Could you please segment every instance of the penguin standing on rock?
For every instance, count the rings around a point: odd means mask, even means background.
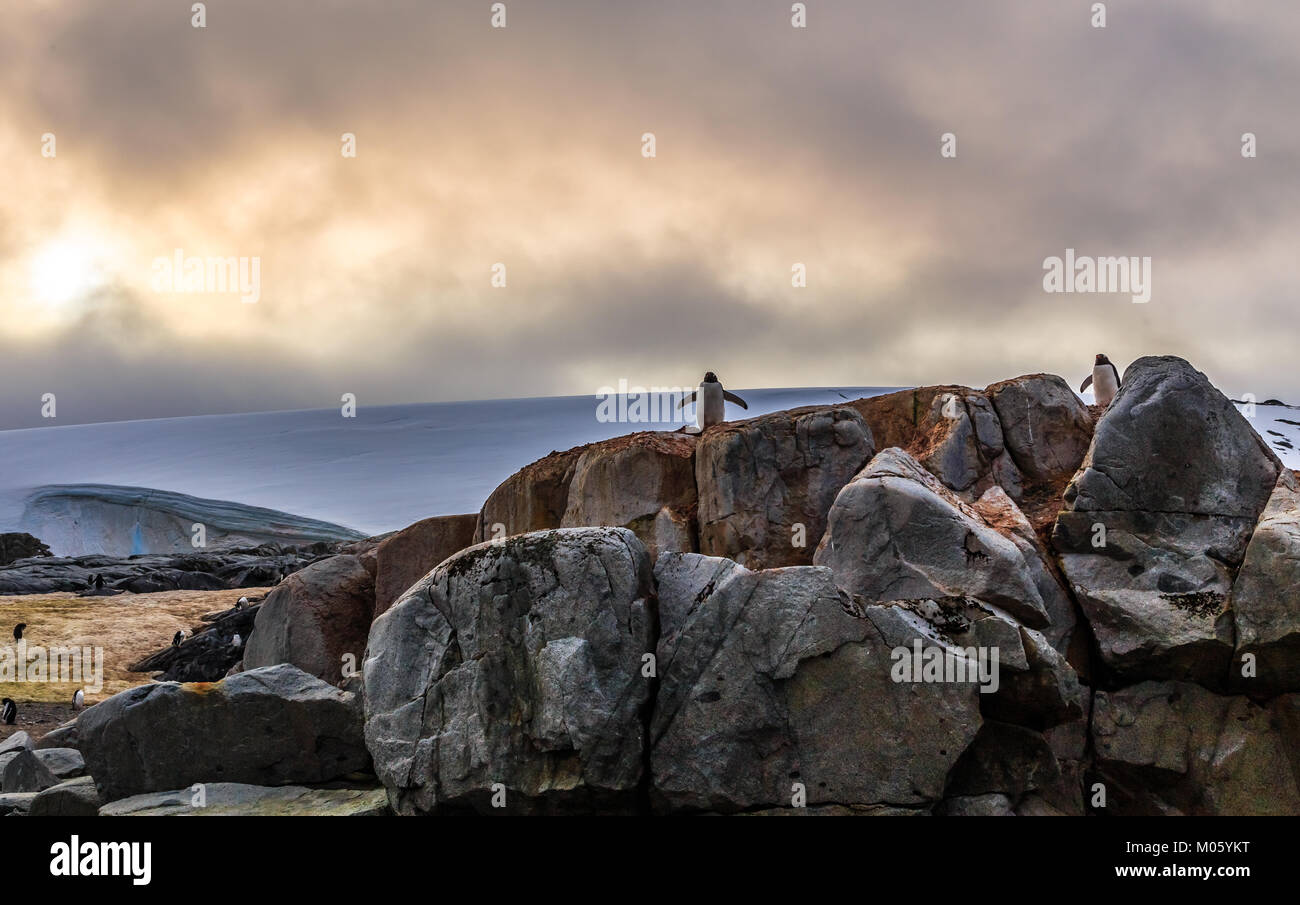
[[[241,596],[236,603],[235,608],[238,611],[242,610],[249,605],[249,599],[245,596]]]
[[[13,636],[16,641],[22,639],[23,633],[27,627],[26,623],[20,623],[13,629]]]
[[[1091,375],[1084,380],[1080,388],[1080,392],[1085,391],[1089,386],[1093,386],[1096,405],[1107,408],[1113,400],[1122,384],[1118,370],[1105,354],[1098,353],[1095,359],[1095,364]]]
[[[0,699],[0,721],[7,725],[14,725],[17,717],[17,707],[14,701],[9,698]]]
[[[697,390],[684,397],[678,405],[679,409],[692,402],[697,402],[697,422],[701,430],[711,426],[725,422],[725,402],[731,402],[747,410],[748,406],[740,397],[725,390],[714,373],[709,371],[705,375]]]
[[[174,636],[172,642],[172,646],[178,646],[189,637],[189,633],[183,629],[177,631]]]

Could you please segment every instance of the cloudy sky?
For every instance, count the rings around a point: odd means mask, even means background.
[[[731,387],[983,383],[1035,370],[1061,373],[1077,386],[1099,350],[1123,366],[1140,354],[1182,354],[1228,391],[1298,400],[1296,242],[1300,232],[1300,6],[1247,0],[1112,0],[1098,29],[1089,3],[1072,0],[808,0],[807,28],[793,28],[788,0],[628,3],[507,0],[506,28],[491,27],[489,2],[225,0],[208,4],[206,28],[193,28],[189,1],[20,2],[6,4],[0,39],[0,427],[40,426],[41,394],[56,393],[59,423],[337,405],[347,391],[364,404],[594,392],[604,384],[690,385],[711,368]],[[1066,250],[1152,258],[1152,300],[1135,305],[1128,294],[1047,294],[1042,261]],[[233,293],[157,291],[155,260],[185,256],[260,258],[261,295],[253,305]],[[1242,157],[1244,132],[1256,133],[1258,157]],[[942,134],[956,135],[956,158],[941,156]],[[793,265],[806,266],[807,287],[791,286]],[[343,133],[356,135],[356,157],[341,154]],[[491,285],[496,263],[505,264],[506,287]],[[655,134],[655,157],[643,156],[644,133]]]

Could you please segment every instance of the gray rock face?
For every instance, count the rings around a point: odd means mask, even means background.
[[[25,731],[19,730],[0,742],[0,755],[10,752],[14,752],[33,747],[33,744],[29,734]]]
[[[1053,482],[1068,478],[1078,469],[1089,447],[1093,431],[1093,419],[1086,406],[1060,376],[1036,373],[991,385],[984,390],[997,415],[1007,451],[1022,474],[1032,482]]]
[[[271,592],[259,607],[252,635],[247,641],[243,657],[245,670],[287,662],[334,685],[342,680],[346,655],[353,669],[359,668],[364,651],[374,605],[374,579],[358,558],[350,555],[339,555],[315,563],[289,577]]]
[[[838,495],[829,514],[829,526],[813,561],[830,568],[843,591],[866,602],[968,596],[1004,609],[1027,626],[1041,628],[1051,623],[1038,584],[1020,547],[993,527],[904,451],[894,448],[879,453]]]
[[[754,573],[730,561],[693,554],[664,554],[656,564],[663,632],[657,649],[661,683],[651,726],[652,798],[659,810],[746,811],[790,807],[798,782],[806,789],[807,805],[925,807],[941,798],[946,775],[980,727],[978,692],[975,684],[894,682],[891,649],[872,620],[842,597],[827,569],[798,566]]]
[[[642,675],[642,658],[654,649],[653,594],[648,553],[631,530],[611,528],[576,528],[537,532],[468,548],[440,565],[372,625],[365,668],[366,739],[394,809],[400,813],[490,811],[495,784],[505,788],[506,811],[632,810],[641,778],[645,712],[652,693],[652,680]]]
[[[201,802],[190,788],[132,796],[103,806],[98,811],[100,816],[378,816],[389,813],[384,789],[353,789],[343,788],[321,789],[292,786],[267,787],[246,784],[222,782],[206,784]]]
[[[270,785],[326,781],[366,767],[370,761],[363,743],[360,708],[354,697],[288,664],[250,670],[217,683],[159,683],[126,690],[86,710],[76,719],[80,750],[105,802],[149,791],[185,788],[194,783],[228,781]]]
[[[1228,400],[1184,360],[1166,357],[1138,359],[1126,372],[1122,389],[1100,420],[1086,458],[1065,494],[1066,510],[1058,517],[1053,536],[1064,570],[1094,630],[1102,659],[1121,679],[1178,678],[1219,686],[1225,682],[1233,645],[1233,625],[1226,606],[1234,572],[1243,560],[1248,540],[1278,478],[1281,465]]]
[[[647,548],[653,560],[662,551],[692,551],[695,546],[695,512],[697,504],[694,459],[696,439],[693,435],[661,432],[643,432],[587,446],[575,464],[562,527],[602,526],[625,527],[633,531]]]
[[[18,752],[5,766],[3,774],[0,778],[0,790],[9,793],[35,793],[58,784],[59,780],[37,756],[33,750],[25,749]]]
[[[1283,695],[1263,707],[1245,697],[1217,695],[1194,684],[1177,682],[1145,682],[1118,692],[1097,692],[1092,729],[1097,769],[1107,788],[1109,814],[1278,815],[1300,813],[1300,787],[1293,755],[1300,741],[1300,695]]]
[[[786,411],[743,421],[716,425],[699,436],[696,454],[696,484],[699,496],[699,552],[729,558],[747,567],[757,569],[809,563],[826,527],[827,512],[840,489],[875,452],[871,434],[860,416],[851,408],[810,407]],[[796,535],[805,544],[795,546]]]
[[[38,793],[30,792],[23,793],[0,793],[0,816],[18,816],[27,815]]]
[[[29,816],[59,816],[72,817],[97,816],[101,803],[93,777],[86,776],[67,780],[44,790],[35,796],[30,806]]]
[[[1232,589],[1232,608],[1237,634],[1237,653],[1233,675],[1236,686],[1247,693],[1300,691],[1300,491],[1292,471],[1284,470],[1248,545],[1243,563]],[[1248,678],[1241,675],[1242,657],[1247,654],[1255,654],[1255,677]]]
[[[169,645],[129,666],[129,671],[159,674],[154,677],[166,681],[191,682],[215,682],[226,676],[232,667],[242,661],[246,648],[234,644],[235,635],[245,640],[251,636],[260,607],[260,603],[240,609],[231,609],[217,615],[179,645]]]
[[[51,555],[50,549],[36,537],[28,533],[22,532],[0,533],[0,566],[7,565],[15,561],[31,557],[47,557]]]
[[[555,452],[521,469],[496,488],[486,501],[479,515],[474,537],[475,543],[541,530],[560,528],[568,504],[569,492],[577,461],[586,447],[576,447],[567,451]]]
[[[414,584],[445,559],[474,543],[474,532],[478,514],[442,516],[422,520],[390,536],[377,546],[375,553],[376,559],[374,617],[382,614]]]

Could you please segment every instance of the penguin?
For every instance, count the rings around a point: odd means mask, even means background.
[[[731,402],[747,410],[748,406],[743,399],[725,390],[714,373],[710,371],[705,374],[697,390],[689,394],[679,402],[678,409],[698,400],[698,408],[697,421],[702,429],[725,421],[725,402]]]
[[[14,725],[17,717],[17,707],[14,701],[9,698],[3,698],[0,702],[0,720],[6,725]]]
[[[73,703],[74,710],[81,710],[84,706],[84,692],[82,689],[78,689],[74,694]]]
[[[242,610],[249,605],[249,599],[245,596],[241,596],[236,603],[235,608],[237,611]]]
[[[177,631],[174,636],[172,642],[172,646],[178,646],[189,637],[189,633],[185,630],[182,629]]]
[[[236,633],[232,639],[232,645],[234,648],[238,648],[242,647],[243,642],[240,634]]]
[[[18,623],[13,630],[14,641],[21,640],[24,632],[27,627],[27,623]]]
[[[94,586],[96,590],[103,590],[105,582],[102,574],[96,574],[93,580]]]
[[[1122,385],[1122,381],[1116,367],[1105,354],[1098,353],[1096,357],[1092,375],[1085,379],[1080,388],[1080,392],[1085,391],[1089,386],[1093,386],[1096,405],[1108,407]]]

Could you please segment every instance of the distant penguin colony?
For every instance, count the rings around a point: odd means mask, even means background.
[[[73,699],[73,704],[74,710],[81,710],[84,706],[84,692],[82,689],[78,689],[75,693]]]
[[[692,402],[698,402],[697,424],[701,430],[725,422],[725,402],[731,402],[747,410],[748,406],[740,397],[725,390],[714,373],[710,370],[705,375],[697,390],[684,397],[678,405],[679,409]]]
[[[1093,386],[1096,404],[1103,407],[1108,407],[1122,385],[1122,381],[1116,367],[1105,354],[1098,353],[1095,358],[1095,364],[1091,375],[1084,380],[1080,388],[1080,392],[1085,391],[1089,386]]]
[[[17,717],[17,707],[14,701],[9,698],[0,699],[0,720],[6,725],[14,725]]]
[[[18,623],[13,630],[13,636],[16,641],[22,639],[23,633],[27,627],[27,623]]]

